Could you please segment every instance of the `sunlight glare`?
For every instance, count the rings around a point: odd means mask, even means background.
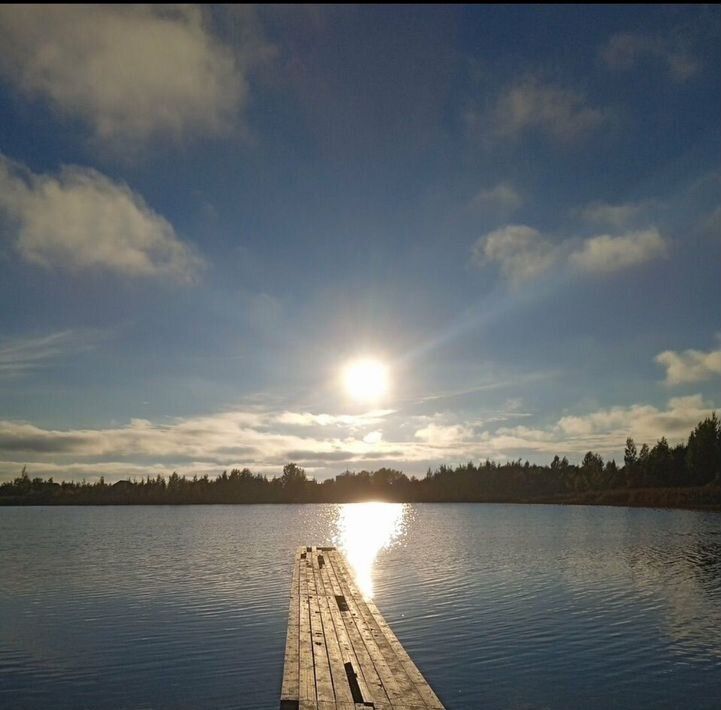
[[[338,531],[336,535],[335,543],[343,552],[354,573],[356,584],[366,599],[373,598],[373,565],[378,553],[382,550],[389,548],[404,532],[407,505],[399,503],[369,502],[345,504],[339,505]]]
[[[346,366],[343,373],[343,383],[348,394],[356,401],[376,401],[387,392],[389,383],[388,368],[379,360],[371,358],[364,358],[353,362]]]

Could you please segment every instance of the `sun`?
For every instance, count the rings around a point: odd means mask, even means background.
[[[344,368],[342,377],[344,388],[351,398],[360,402],[370,402],[379,400],[387,393],[389,386],[389,374],[387,366],[375,358],[361,358],[350,363]]]

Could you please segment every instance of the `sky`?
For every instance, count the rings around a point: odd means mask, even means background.
[[[142,6],[3,6],[0,10],[0,480],[14,478],[25,464],[31,475],[112,480],[176,471],[190,476],[243,466],[271,475],[293,460],[319,480],[344,471],[392,466],[417,476],[442,463],[520,458],[546,464],[557,453],[577,462],[588,449],[621,460],[625,439],[679,442],[721,403],[721,15],[719,6],[505,6],[214,7]],[[341,384],[345,364],[370,355],[388,367],[389,391],[372,402],[354,401]]]

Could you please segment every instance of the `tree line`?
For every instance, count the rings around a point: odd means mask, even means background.
[[[407,476],[401,471],[386,467],[373,471],[345,472],[321,482],[309,478],[303,468],[294,463],[285,464],[280,475],[268,477],[245,468],[226,471],[213,478],[206,475],[189,478],[178,474],[123,480],[109,485],[102,476],[97,482],[55,481],[51,478],[31,477],[25,468],[16,479],[0,484],[0,504],[181,504],[204,503],[309,503],[381,500],[404,502],[468,502],[491,501],[518,502],[575,502],[653,505],[681,505],[721,507],[721,423],[715,414],[698,423],[685,442],[671,447],[664,436],[651,447],[644,443],[639,448],[631,437],[626,440],[623,464],[619,464],[591,451],[586,453],[580,464],[571,464],[566,457],[555,456],[548,466],[521,461],[468,463],[429,469],[424,477]]]

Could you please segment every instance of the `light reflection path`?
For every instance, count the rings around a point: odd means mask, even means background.
[[[401,536],[406,528],[408,504],[377,502],[341,504],[338,509],[337,530],[334,537],[334,544],[341,549],[354,573],[356,582],[364,597],[368,599],[373,598],[373,564],[379,552],[392,546]]]

